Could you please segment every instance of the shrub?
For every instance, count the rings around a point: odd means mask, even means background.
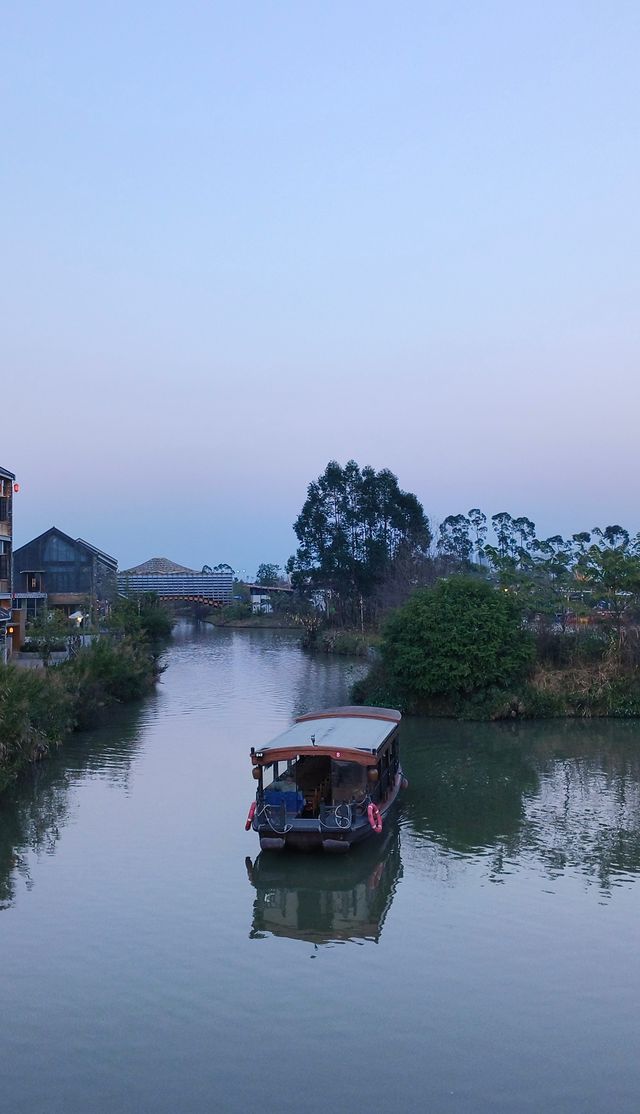
[[[382,657],[391,688],[419,700],[442,696],[451,697],[495,688],[504,689],[530,672],[534,653],[532,636],[523,629],[520,607],[510,593],[495,589],[483,581],[464,577],[456,577],[438,582],[434,588],[420,590],[390,618],[383,632]]]
[[[83,728],[91,725],[100,716],[101,710],[115,703],[123,703],[140,698],[147,692],[161,671],[156,658],[142,639],[128,636],[115,644],[107,639],[97,639],[70,662],[60,667],[59,672],[63,675],[66,686],[73,695],[76,725]]]
[[[73,660],[42,670],[21,669],[14,666],[0,666],[0,789],[5,787],[20,767],[45,756],[73,729],[93,726],[101,717],[103,710],[111,705],[140,698],[150,689],[162,670],[152,644],[139,633],[117,641],[101,637],[79,652]]]
[[[53,745],[57,745],[73,727],[73,701],[71,695],[55,670],[41,671],[20,669],[14,666],[0,666],[0,789],[10,780],[19,766],[45,756]]]
[[[171,637],[173,622],[171,614],[154,593],[145,593],[139,596],[126,599],[119,599],[112,610],[107,626],[116,634],[141,637],[151,644],[159,645],[167,642]]]

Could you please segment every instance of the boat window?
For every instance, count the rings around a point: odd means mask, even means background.
[[[263,784],[265,788],[278,778],[278,763],[263,764]]]

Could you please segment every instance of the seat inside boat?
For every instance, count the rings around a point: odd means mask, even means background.
[[[291,768],[291,774],[295,778],[299,791],[303,794],[305,803],[302,816],[313,817],[318,816],[321,804],[331,802],[331,759],[325,756],[303,755],[298,758]]]

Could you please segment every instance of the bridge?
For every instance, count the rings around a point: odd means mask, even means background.
[[[222,606],[231,602],[233,595],[233,570],[225,569],[198,572],[174,565],[173,568],[180,571],[165,571],[156,567],[165,559],[153,559],[144,566],[118,573],[117,582],[119,594],[126,597],[147,593],[155,593],[162,601],[191,602],[213,607]],[[157,566],[149,572],[147,566]]]

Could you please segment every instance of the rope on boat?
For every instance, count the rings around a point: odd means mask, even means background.
[[[351,815],[351,805],[347,802],[341,802],[333,811],[333,816],[336,824],[328,824],[323,821],[322,815],[319,816],[319,825],[327,830],[333,830],[335,826],[339,829],[344,829],[351,828],[352,824]],[[348,810],[348,816],[339,811],[346,807]]]
[[[257,811],[258,818],[263,817],[266,821],[266,822],[277,835],[284,835],[291,831],[293,826],[292,824],[287,825],[286,820],[286,811],[285,814],[285,825],[281,828],[276,826],[273,821],[271,815],[271,806],[265,803]]]

